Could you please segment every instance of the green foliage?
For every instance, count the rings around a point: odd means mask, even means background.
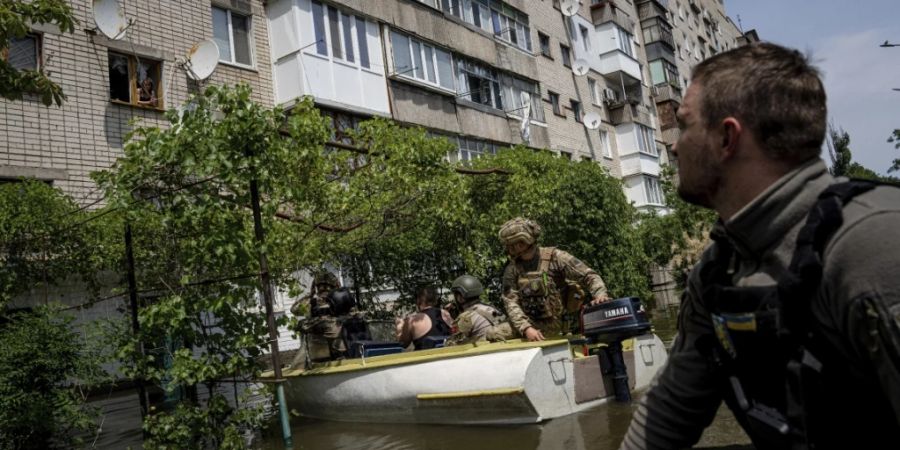
[[[897,182],[896,178],[888,176],[883,176],[872,170],[852,160],[852,153],[850,149],[850,137],[848,133],[842,129],[836,130],[832,127],[829,127],[829,139],[827,143],[832,164],[830,171],[832,175],[853,178],[880,181]],[[888,173],[899,167],[900,159],[894,161],[894,166],[888,169]],[[895,130],[895,135],[900,135],[900,130]],[[893,142],[893,137],[888,140],[888,142]]]
[[[25,37],[30,30],[30,24],[54,24],[63,32],[73,32],[76,23],[70,5],[64,0],[0,0],[0,49],[7,49],[12,39]],[[34,94],[40,97],[41,101],[45,106],[56,105],[61,106],[66,97],[59,86],[51,80],[42,67],[37,70],[16,70],[4,59],[0,57],[0,96],[10,100],[21,100],[24,94]]]
[[[662,172],[660,182],[669,212],[665,215],[645,214],[640,218],[639,233],[644,253],[650,261],[659,266],[668,267],[675,275],[676,284],[683,287],[686,280],[686,274],[698,259],[709,231],[717,219],[715,212],[686,202],[678,194],[674,179],[676,175],[675,167],[665,165]]]
[[[895,149],[900,149],[900,128],[894,130],[888,140],[889,143],[895,143]],[[888,170],[889,173],[900,170],[900,158],[895,158],[892,163],[892,166]]]
[[[80,435],[92,431],[96,422],[96,412],[85,405],[85,389],[105,378],[99,368],[100,353],[71,327],[72,319],[51,308],[42,307],[32,312],[21,312],[0,318],[5,322],[0,325],[0,447],[14,449],[66,448],[81,443]]]
[[[108,241],[110,227],[117,226],[114,220],[92,220],[97,213],[87,212],[78,207],[72,199],[46,183],[23,179],[21,183],[0,184],[0,307],[5,306],[13,297],[37,286],[54,284],[72,277],[79,278],[95,295],[100,286],[98,277],[103,270],[110,267],[121,248]]]

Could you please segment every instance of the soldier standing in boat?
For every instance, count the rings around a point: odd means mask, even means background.
[[[490,306],[480,302],[480,297],[483,292],[483,286],[478,279],[470,275],[462,275],[452,282],[451,291],[454,296],[454,302],[461,312],[454,322],[454,333],[448,341],[446,345],[456,345],[470,343],[482,340],[493,342],[506,340],[515,337],[515,332],[500,311]]]
[[[530,341],[540,341],[548,337],[562,334],[561,317],[563,313],[562,291],[567,290],[569,282],[585,286],[591,296],[592,302],[597,303],[609,300],[606,287],[600,276],[583,262],[566,252],[552,247],[539,247],[537,242],[541,232],[540,226],[533,221],[519,217],[506,222],[500,229],[499,236],[510,258],[502,278],[503,300],[513,328]]]
[[[341,335],[341,326],[331,304],[328,300],[331,293],[340,287],[337,277],[331,273],[323,270],[314,275],[312,294],[302,298],[292,306],[291,311],[295,316],[304,316],[308,318],[299,324],[299,331],[306,334],[309,345],[308,351],[312,360],[323,360],[340,358],[346,354],[346,346]]]

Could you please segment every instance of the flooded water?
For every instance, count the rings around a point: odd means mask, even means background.
[[[315,450],[356,450],[371,449],[404,450],[408,449],[449,450],[509,449],[576,450],[585,449],[602,450],[617,449],[631,419],[632,405],[611,402],[583,412],[533,425],[499,426],[465,426],[397,424],[342,423],[291,417],[294,449]],[[697,447],[702,448],[738,449],[748,448],[749,440],[727,408],[723,407],[712,425],[705,433]],[[652,319],[657,333],[669,347],[675,335],[675,312],[657,312]],[[279,425],[274,420],[255,447],[261,450],[284,449]]]

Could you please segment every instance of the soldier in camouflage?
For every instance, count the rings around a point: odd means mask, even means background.
[[[548,337],[563,334],[561,319],[563,311],[562,291],[568,290],[568,282],[583,285],[590,294],[593,304],[609,300],[604,282],[597,273],[569,253],[552,247],[540,247],[536,244],[542,230],[536,222],[522,218],[516,218],[507,222],[500,228],[499,236],[510,257],[510,261],[505,269],[502,280],[504,304],[513,328],[530,341],[540,341]]]
[[[454,322],[454,334],[447,340],[447,345],[457,345],[486,340],[491,342],[507,340],[515,337],[515,333],[510,325],[496,308],[484,304],[479,301],[480,296],[483,291],[483,286],[477,278],[469,275],[462,275],[452,282],[451,291],[454,296],[454,301],[461,312]]]
[[[329,294],[340,287],[337,277],[330,272],[322,271],[314,275],[312,294],[302,298],[291,307],[291,312],[296,316],[306,316],[306,319],[300,322],[298,331],[305,333],[309,344],[309,352],[311,360],[325,360],[338,358],[346,354],[346,347],[341,335],[341,326],[336,315],[330,310],[331,306],[328,300]]]

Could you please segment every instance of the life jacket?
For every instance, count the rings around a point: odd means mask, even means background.
[[[428,332],[412,341],[415,349],[417,350],[433,348],[435,340],[426,338],[441,337],[449,337],[451,334],[451,326],[444,321],[442,317],[441,309],[436,307],[430,307],[420,312],[430,318],[432,325]]]
[[[517,275],[517,284],[520,306],[525,314],[532,319],[548,319],[560,317],[563,308],[560,291],[565,284],[565,278],[555,277],[549,271],[551,263],[555,258],[556,248],[550,247],[540,247],[539,252],[540,261],[538,270],[526,272],[518,262],[515,266]]]
[[[855,436],[856,429],[850,425],[865,403],[854,390],[867,388],[848,386],[847,363],[839,359],[839,353],[819,335],[819,331],[811,321],[811,303],[818,293],[822,279],[824,251],[832,235],[843,224],[843,208],[852,198],[874,188],[876,183],[864,181],[849,181],[832,185],[821,193],[799,233],[788,272],[775,286],[739,287],[733,285],[731,272],[736,252],[726,239],[717,238],[717,253],[701,270],[701,301],[710,311],[716,338],[712,342],[698,341],[698,349],[729,376],[726,401],[758,448],[791,449],[840,448],[839,439],[859,442],[865,436]]]

